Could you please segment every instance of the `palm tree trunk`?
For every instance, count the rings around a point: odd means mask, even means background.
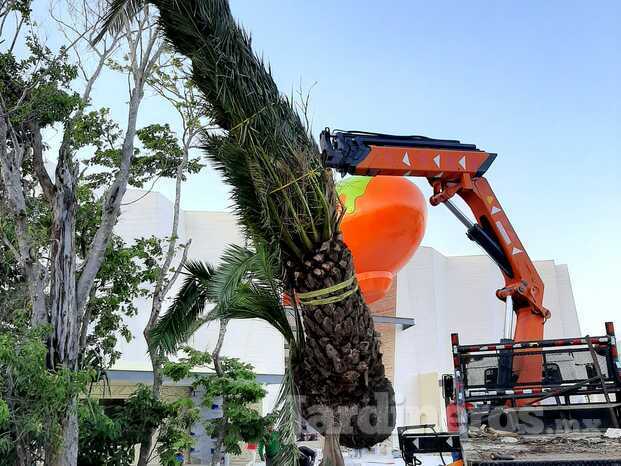
[[[296,379],[303,397],[302,409],[310,423],[322,433],[331,425],[331,418],[341,425],[340,439],[342,444],[353,448],[370,447],[387,438],[395,427],[394,392],[385,374],[379,342],[368,307],[358,289],[352,294],[337,302],[303,307],[303,321],[307,338],[301,360],[296,365]],[[350,278],[354,272],[351,252],[344,243],[341,234],[337,234],[332,241],[324,243],[313,256],[290,272],[295,278],[295,289],[302,293],[329,288]],[[325,415],[317,415],[326,406],[331,408]]]
[[[323,455],[323,459],[320,466],[345,466],[344,460],[341,452],[339,439],[340,433],[340,425],[336,422],[329,427],[327,427],[324,437]]]

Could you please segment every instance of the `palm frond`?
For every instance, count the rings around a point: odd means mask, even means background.
[[[297,430],[299,425],[299,421],[302,417],[300,412],[297,395],[298,395],[292,368],[289,366],[285,371],[281,387],[275,405],[275,410],[277,410],[277,416],[276,423],[278,428],[279,442],[283,446],[275,459],[276,466],[297,466],[299,463],[299,451],[297,445]]]
[[[255,243],[254,265],[253,272],[262,280],[269,284],[274,290],[275,294],[280,294],[280,290],[279,287],[281,283],[279,277],[280,273],[278,251],[274,252],[270,251],[268,245],[264,242]]]
[[[189,261],[185,267],[186,277],[172,304],[150,333],[150,342],[168,353],[173,353],[205,322],[220,319],[262,319],[278,330],[292,347],[303,341],[303,334],[294,331],[287,317],[287,312],[281,303],[282,287],[278,278],[278,263],[265,244],[259,242],[254,250],[235,245],[227,247],[217,268],[200,261]],[[215,308],[205,316],[204,309],[208,303],[214,304]],[[299,315],[297,323],[301,326]]]
[[[270,292],[249,284],[242,284],[237,290],[235,294],[229,302],[227,306],[216,305],[214,309],[209,313],[208,317],[213,320],[220,319],[260,319],[266,322],[272,326],[284,337],[287,342],[295,341],[295,337],[290,324],[287,319],[287,315],[279,296],[275,296]]]
[[[184,266],[187,274],[182,286],[171,305],[157,323],[149,335],[149,343],[169,353],[174,353],[182,343],[186,342],[189,337],[196,331],[205,307],[208,302],[209,290],[215,271],[213,267],[208,264],[198,261],[190,261]]]
[[[94,40],[98,42],[108,33],[114,34],[118,32],[124,27],[127,22],[131,22],[139,13],[147,3],[147,0],[109,0],[107,11],[104,17],[101,30]]]
[[[208,103],[205,115],[227,132],[223,135],[205,135],[204,145],[212,162],[231,186],[237,213],[251,238],[267,240],[272,251],[279,247],[288,255],[300,259],[328,239],[336,230],[339,218],[336,211],[336,197],[332,177],[324,171],[317,145],[307,131],[294,103],[279,92],[268,67],[252,51],[250,36],[236,24],[226,0],[151,0],[160,10],[160,24],[171,44],[192,61],[192,78]]]
[[[238,245],[228,245],[220,259],[220,264],[217,268],[217,272],[210,277],[210,284],[208,298],[211,302],[216,304],[221,307],[228,307],[229,303],[246,277],[247,277],[254,263],[254,252],[248,249]]]
[[[266,230],[270,227],[265,225],[265,219],[262,214],[263,208],[257,208],[258,201],[255,183],[248,165],[245,152],[230,140],[227,136],[208,134],[203,137],[203,146],[212,167],[221,174],[225,183],[233,187],[231,194],[235,214],[240,220],[240,224],[249,238],[265,237]]]

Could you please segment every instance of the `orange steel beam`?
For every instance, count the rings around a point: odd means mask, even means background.
[[[502,251],[495,259],[503,263],[500,267],[506,285],[496,292],[497,297],[504,301],[511,296],[516,317],[514,341],[542,340],[545,321],[550,317],[550,311],[543,306],[544,286],[541,278],[484,174],[497,155],[482,151],[471,145],[462,144],[457,141],[437,140],[419,137],[403,137],[352,132],[337,132],[332,134],[327,130],[322,134],[321,141],[327,166],[355,175],[372,176],[380,175],[422,177],[427,178],[434,191],[430,201],[433,206],[450,201],[453,196],[459,195],[470,208],[476,220],[479,230],[492,239],[491,243]],[[541,376],[542,361],[536,357],[524,357],[514,366],[520,381],[538,380]]]

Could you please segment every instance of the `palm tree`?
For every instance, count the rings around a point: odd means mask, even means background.
[[[304,345],[304,336],[298,308],[285,309],[282,303],[282,282],[277,278],[278,265],[263,243],[259,244],[254,251],[234,245],[226,249],[217,268],[201,262],[191,261],[185,265],[185,279],[172,304],[153,330],[150,336],[153,344],[168,353],[175,353],[204,322],[220,320],[220,334],[214,353],[214,361],[218,370],[216,358],[222,345],[223,333],[229,319],[261,319],[279,331],[288,344],[291,355],[299,355]],[[278,428],[282,444],[286,446],[282,449],[279,464],[288,466],[297,464],[296,429],[299,414],[296,401],[297,389],[293,379],[293,372],[290,366],[286,369],[281,391],[276,405]],[[205,307],[209,304],[214,304],[214,308],[205,314]],[[220,464],[220,458],[215,455],[212,464]],[[216,442],[224,440],[219,434]],[[216,453],[219,446],[217,442]]]
[[[321,155],[292,101],[281,95],[267,67],[252,51],[250,36],[237,25],[231,14],[227,0],[150,0],[160,10],[160,24],[169,42],[192,62],[192,79],[205,97],[205,115],[224,130],[222,134],[204,134],[204,145],[209,158],[230,185],[240,223],[253,244],[264,244],[278,263],[277,277],[294,302],[300,303],[305,338],[305,344],[293,361],[294,377],[301,397],[302,411],[312,425],[336,438],[340,432],[340,443],[356,448],[372,446],[390,435],[395,422],[393,389],[384,372],[377,333],[356,281],[351,252],[343,241],[339,228],[340,217],[332,174],[323,167]],[[108,23],[112,24],[132,11],[141,0],[114,0]],[[327,407],[334,416],[318,415],[317,406]],[[356,414],[366,407],[365,411],[364,420]]]

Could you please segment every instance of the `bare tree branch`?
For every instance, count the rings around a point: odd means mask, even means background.
[[[16,28],[11,44],[9,48],[9,51],[11,54],[15,46],[20,33],[20,32],[25,20],[24,16],[21,16],[21,17],[16,27]]]
[[[147,335],[155,325],[161,313],[163,303],[170,289],[179,275],[187,258],[187,254],[189,249],[190,241],[185,244],[182,260],[172,277],[167,277],[176,252],[179,229],[181,190],[184,175],[188,162],[188,151],[183,150],[183,159],[177,168],[175,198],[173,210],[173,217],[170,235],[166,254],[163,262],[159,268],[160,272],[156,282],[153,295],[151,312],[149,320],[145,329]]]
[[[55,187],[45,167],[43,159],[43,146],[41,133],[41,129],[37,123],[32,123],[30,127],[32,135],[32,155],[33,167],[39,183],[46,199],[50,205],[54,202],[55,192]]]
[[[220,353],[222,349],[227,328],[229,320],[227,319],[221,319],[220,322],[218,340],[212,354],[215,370],[218,376],[222,377],[224,375],[221,363]],[[214,466],[221,464],[222,459],[224,452],[222,451],[222,447],[226,434],[226,428],[219,428],[217,434],[214,447],[214,453],[211,460],[211,465]],[[222,405],[223,416],[222,423],[225,425],[230,421],[226,415],[226,400],[223,400]]]
[[[32,305],[32,321],[35,326],[47,321],[47,313],[44,290],[44,273],[43,268],[36,258],[36,254],[28,225],[28,219],[25,196],[22,184],[21,164],[23,157],[24,148],[19,142],[10,124],[2,99],[0,99],[0,171],[5,190],[7,205],[14,217],[19,256],[19,262],[23,269],[28,283],[29,295]],[[7,143],[7,138],[11,138],[12,144],[10,149]]]
[[[182,256],[171,278],[167,282],[164,288],[162,293],[165,298],[170,291],[170,290],[178,278],[180,276],[187,261],[188,254],[189,250],[192,240],[188,239],[186,243],[183,246],[183,251]]]
[[[90,98],[93,87],[100,75],[106,62],[120,46],[121,36],[118,32],[110,35],[110,42],[103,40],[99,43],[95,42],[93,37],[97,34],[102,18],[102,12],[89,8],[88,0],[81,0],[81,10],[78,14],[76,6],[71,2],[65,2],[64,5],[68,8],[72,8],[71,12],[74,24],[80,23],[80,28],[65,20],[55,12],[54,3],[50,4],[49,12],[50,16],[58,25],[60,31],[70,44],[76,44],[81,41],[86,43],[88,50],[94,52],[98,57],[97,63],[92,71],[88,71],[83,63],[82,54],[77,51],[73,54],[85,81],[85,87],[82,93],[82,98],[86,103]],[[69,30],[74,37],[70,37]]]
[[[146,48],[147,53],[154,56],[136,56],[136,49],[139,38],[147,31],[141,30],[136,36],[132,36],[127,25],[126,35],[129,45],[134,86],[131,90],[126,130],[121,152],[121,161],[115,180],[106,194],[103,201],[101,222],[91,244],[88,255],[83,266],[77,286],[78,306],[79,311],[83,312],[91,288],[95,277],[104,259],[105,251],[118,217],[123,196],[127,188],[131,163],[134,152],[134,142],[136,135],[138,110],[144,95],[144,87],[147,79],[153,68],[149,63],[156,63],[157,57],[162,51],[161,41],[158,34],[154,34],[149,37],[149,43]],[[139,62],[145,66],[135,65]]]
[[[3,244],[7,247],[18,263],[21,262],[21,258],[19,252],[11,242],[6,236],[3,232],[2,236],[2,240]]]

